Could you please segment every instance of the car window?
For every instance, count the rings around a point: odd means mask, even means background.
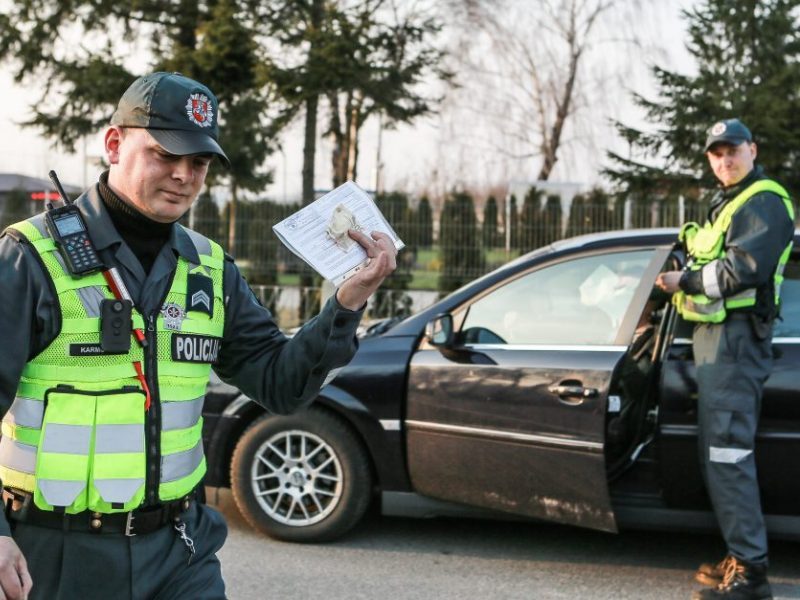
[[[495,290],[473,303],[469,308],[460,332],[460,342],[467,344],[489,343],[494,344],[603,345],[613,343],[636,288],[653,254],[652,249],[589,256],[562,262],[527,274]]]
[[[781,318],[775,321],[773,337],[800,337],[800,259],[795,257],[787,264],[784,274],[785,278],[781,288]]]

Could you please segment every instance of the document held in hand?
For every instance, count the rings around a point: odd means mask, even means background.
[[[370,195],[353,182],[348,181],[275,225],[273,229],[283,244],[336,287],[367,265],[369,260],[363,247],[346,235],[349,229],[360,231],[368,236],[375,230],[390,235],[398,251],[405,246],[380,211]]]

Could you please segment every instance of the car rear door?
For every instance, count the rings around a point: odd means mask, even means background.
[[[614,373],[623,357],[668,249],[615,250],[567,257],[532,269],[481,293],[454,312],[456,343],[448,348],[435,348],[423,341],[410,364],[406,422],[408,467],[414,490],[427,496],[543,519],[611,531],[617,530],[608,494],[604,453],[605,429],[608,392]]]

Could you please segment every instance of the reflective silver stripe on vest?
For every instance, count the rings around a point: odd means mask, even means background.
[[[6,414],[3,420],[8,423],[29,428],[40,429],[42,424],[44,408],[44,402],[22,397],[16,397],[11,407]]]
[[[29,223],[35,227],[44,238],[50,237],[47,231],[45,223],[44,213],[40,213],[29,219]]]
[[[97,424],[95,434],[95,452],[100,454],[123,453],[143,453],[145,444],[143,424]]]
[[[41,451],[58,454],[66,454],[89,455],[92,427],[83,425],[62,424],[56,423],[48,423],[41,441]]]
[[[723,309],[723,300],[719,299],[706,304],[702,303],[698,303],[693,300],[693,296],[687,294],[685,301],[685,308],[694,313],[701,315],[712,315]]]
[[[188,428],[197,424],[202,412],[204,396],[196,399],[188,401],[184,401],[162,402],[162,429],[166,431]]]
[[[775,298],[777,303],[780,297],[780,290],[784,279],[783,275],[785,270],[786,264],[785,262],[779,262],[776,269],[775,278]]]
[[[713,462],[731,464],[735,464],[741,462],[752,454],[752,450],[735,448],[721,448],[713,446],[709,448],[709,460]]]
[[[162,456],[161,473],[161,477],[160,481],[163,483],[174,481],[189,475],[201,464],[203,457],[203,446],[201,440],[191,449],[183,452]]]
[[[756,298],[756,288],[749,288],[745,290],[734,295],[730,296],[725,299],[726,304],[735,303],[739,301],[746,300],[750,302],[754,303]]]
[[[3,436],[0,440],[0,464],[10,469],[33,475],[34,474],[36,465],[37,447],[21,443],[8,437]]]
[[[99,286],[90,286],[92,287],[78,288],[76,291],[84,308],[86,311],[88,317],[95,318],[101,316],[101,301],[105,298]]]
[[[37,485],[47,503],[53,506],[64,507],[69,506],[85,488],[86,484],[84,481],[56,480],[49,480],[38,478]]]
[[[702,284],[704,289],[705,295],[711,299],[721,298],[722,296],[716,270],[716,261],[712,261],[712,262],[704,266],[701,271],[702,277]]]
[[[111,503],[125,503],[131,500],[145,481],[143,477],[138,479],[95,479],[93,483],[99,492],[104,501]]]
[[[212,252],[211,242],[204,236],[190,229],[184,227],[183,230],[189,237],[195,247],[196,250],[199,255],[211,256]]]
[[[66,273],[70,273],[70,271],[66,265],[66,264],[63,258],[59,252],[53,252],[52,254],[53,256],[59,264],[62,271]]]

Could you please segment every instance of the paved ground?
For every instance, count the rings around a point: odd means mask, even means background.
[[[239,515],[228,490],[220,490],[216,506],[225,514],[231,531],[228,540],[220,555],[229,596],[233,600],[265,599],[296,600],[476,600],[625,599],[650,600],[686,599],[697,586],[692,581],[693,572],[699,562],[720,557],[724,549],[717,537],[668,533],[628,532],[616,536],[561,526],[453,519],[420,520],[389,518],[372,514],[342,541],[323,545],[302,545],[277,542],[254,532]],[[800,543],[773,542],[771,577],[775,599],[800,599]],[[209,490],[209,503],[215,503],[215,490]]]

